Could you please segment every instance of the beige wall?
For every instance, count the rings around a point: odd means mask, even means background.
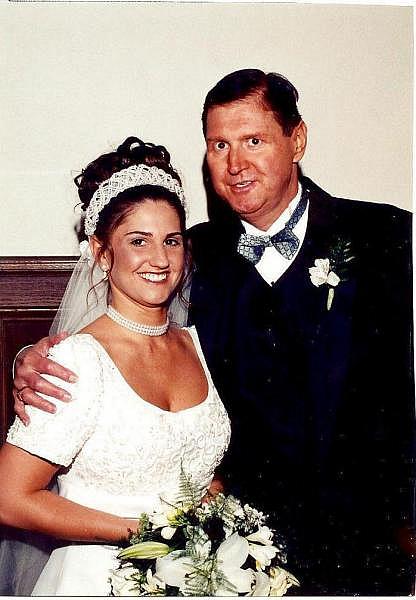
[[[172,153],[174,163],[180,170],[191,207],[189,224],[205,219],[205,203],[200,171],[204,148],[200,125],[200,111],[206,91],[225,74],[238,68],[253,67],[282,72],[297,86],[300,94],[300,109],[309,127],[309,145],[302,169],[331,193],[411,208],[412,11],[410,7],[348,5],[165,3],[57,3],[0,3],[0,20],[1,190],[0,255],[74,254],[77,247],[74,231],[76,195],[71,180],[88,161],[122,141],[127,135],[136,134],[146,140],[164,143]]]

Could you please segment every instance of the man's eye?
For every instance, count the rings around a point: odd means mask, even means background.
[[[219,141],[214,144],[215,151],[216,150],[222,150],[226,149],[227,145],[227,143],[223,141]]]
[[[260,145],[261,141],[260,139],[256,137],[251,137],[248,142],[250,146],[256,146]]]

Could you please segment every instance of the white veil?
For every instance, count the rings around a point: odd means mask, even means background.
[[[187,325],[190,300],[191,280],[192,274],[187,272],[187,268],[185,267],[186,271],[185,276],[185,283],[180,294],[175,294],[169,306],[168,315],[171,323],[179,327],[183,327]]]
[[[104,273],[94,261],[88,241],[83,241],[80,245],[81,255],[73,271],[50,329],[50,335],[65,331],[71,334],[75,333],[105,313],[107,308],[108,282]]]
[[[71,334],[78,332],[107,311],[109,286],[104,273],[94,260],[88,241],[83,241],[80,245],[81,254],[68,283],[59,307],[50,329],[50,336],[65,331]],[[181,328],[187,324],[189,298],[191,285],[189,277],[185,277],[186,284],[182,291],[181,298],[176,294],[170,304],[168,313],[171,323]]]

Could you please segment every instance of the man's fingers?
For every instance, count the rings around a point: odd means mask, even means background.
[[[27,387],[19,392],[16,390],[14,390],[15,405],[15,411],[19,416],[25,423],[29,421],[29,419],[25,411],[25,405],[31,405],[44,411],[51,413],[55,413],[56,409],[55,405],[41,397],[28,387]],[[23,418],[20,416],[23,414]]]
[[[24,392],[24,397],[21,398],[23,402],[31,404],[31,402],[27,402],[27,390],[31,390],[37,397],[37,393],[41,393],[66,402],[71,400],[71,393],[52,383],[37,373],[32,371],[28,376],[24,378],[24,382],[22,386],[19,385],[19,379],[15,378],[15,389],[19,392]]]
[[[57,341],[53,341],[57,336],[51,337],[45,337],[41,339],[35,344],[31,348],[28,352],[23,354],[24,358],[28,354],[35,353],[39,354],[44,357],[46,357],[48,352],[53,345],[57,343]]]
[[[22,358],[29,354],[29,355],[33,352],[42,356],[42,357],[46,357],[50,348],[57,344],[61,341],[68,337],[69,334],[66,332],[61,332],[57,334],[52,336],[42,338],[28,350],[22,352]]]
[[[53,414],[56,410],[55,404],[37,395],[41,393],[58,400],[67,401],[71,400],[71,394],[63,389],[45,379],[43,375],[49,375],[68,382],[73,383],[77,380],[77,375],[70,370],[47,358],[47,354],[50,348],[64,339],[69,335],[65,331],[54,336],[43,338],[34,346],[23,351],[16,360],[16,372],[13,389],[14,407],[16,413],[25,425],[29,424],[30,420],[26,412],[25,405],[30,405]]]
[[[25,405],[18,394],[17,390],[13,390],[14,405],[14,409],[16,414],[26,426],[30,423],[30,420],[25,410]]]
[[[77,381],[77,377],[75,373],[52,360],[48,358],[41,358],[39,361],[39,368],[35,369],[41,374],[47,374],[61,379],[70,383],[74,383]],[[30,386],[37,391],[44,391],[37,388],[38,387]]]
[[[77,379],[76,374],[48,358],[44,358],[31,349],[23,358],[20,364],[16,369],[15,386],[19,389],[25,386],[29,386],[36,391],[44,391],[36,386],[36,382],[39,381],[39,374],[46,374],[54,376],[70,383],[74,383]]]

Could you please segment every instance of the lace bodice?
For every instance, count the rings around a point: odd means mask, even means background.
[[[55,416],[27,406],[31,421],[30,427],[24,427],[17,418],[9,431],[7,441],[45,459],[69,468],[58,476],[60,494],[91,507],[113,512],[126,516],[136,516],[138,510],[152,510],[160,499],[172,499],[176,496],[181,469],[190,476],[203,493],[210,484],[214,470],[221,460],[229,442],[230,426],[228,417],[208,372],[195,329],[188,328],[208,379],[208,395],[201,404],[178,412],[168,412],[142,399],[127,383],[104,348],[89,334],[75,334],[51,349],[50,357],[76,372],[79,377],[77,384],[64,384],[49,376],[50,381],[71,390],[73,401],[69,403],[58,402]]]

